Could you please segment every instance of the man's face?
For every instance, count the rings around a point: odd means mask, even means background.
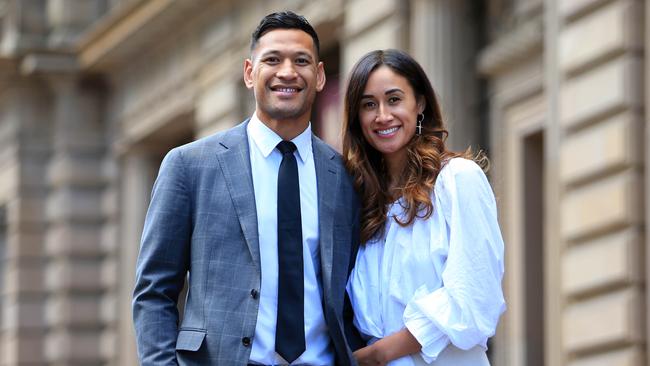
[[[295,29],[277,29],[268,32],[261,37],[252,52],[252,59],[247,59],[244,64],[244,78],[246,86],[254,91],[257,115],[263,122],[269,123],[274,121],[295,122],[304,122],[308,121],[314,99],[317,92],[322,90],[325,83],[325,76],[322,62],[318,61],[314,45],[311,36],[303,31]]]

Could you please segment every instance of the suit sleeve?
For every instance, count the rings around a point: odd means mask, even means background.
[[[345,291],[344,307],[343,312],[344,330],[348,344],[352,351],[355,351],[366,346],[366,342],[362,338],[359,332],[353,323],[354,313],[348,293]],[[357,199],[355,199],[353,204],[355,208],[355,213],[352,227],[351,248],[350,262],[349,262],[347,275],[349,276],[354,266],[360,243],[360,205]]]
[[[178,330],[179,316],[177,306],[178,298],[184,284],[189,265],[191,228],[191,204],[188,180],[181,153],[178,149],[173,149],[163,161],[152,192],[151,201],[145,220],[137,266],[133,304],[133,315],[136,335],[138,354],[141,365],[177,365],[175,347]]]

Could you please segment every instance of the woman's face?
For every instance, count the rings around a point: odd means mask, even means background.
[[[402,161],[406,156],[406,147],[415,134],[417,115],[424,110],[424,103],[423,98],[417,98],[407,79],[393,71],[387,66],[383,65],[373,71],[370,75],[362,96],[359,111],[359,118],[362,132],[367,142],[378,151],[388,160]]]

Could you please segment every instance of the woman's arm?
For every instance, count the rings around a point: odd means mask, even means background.
[[[384,366],[389,362],[407,355],[415,353],[420,351],[421,346],[408,329],[405,328],[399,331],[379,340],[371,345],[360,349],[353,354],[360,366]]]

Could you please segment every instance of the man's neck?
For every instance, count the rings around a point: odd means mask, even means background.
[[[289,141],[304,132],[307,128],[309,124],[309,119],[299,120],[295,119],[289,120],[283,120],[271,119],[266,121],[258,117],[258,119],[265,125],[272,130],[279,136],[284,140]]]

